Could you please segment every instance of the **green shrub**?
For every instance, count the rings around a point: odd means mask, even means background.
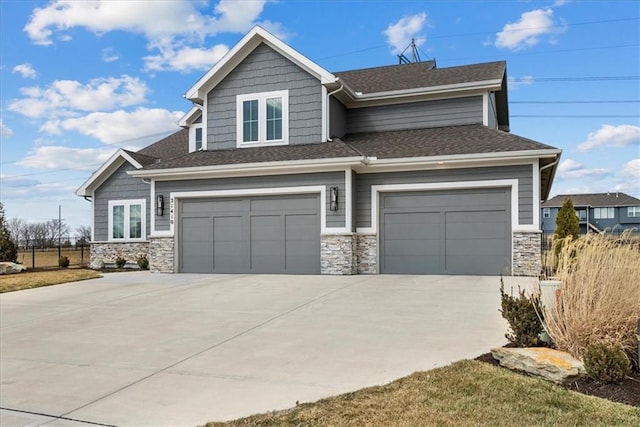
[[[117,267],[118,268],[123,268],[127,262],[126,259],[121,256],[119,256],[115,259],[115,263]]]
[[[554,250],[556,257],[560,253],[565,242],[564,240],[570,236],[572,240],[578,239],[580,235],[579,219],[575,211],[574,206],[570,198],[567,198],[558,212],[556,219],[556,226],[554,238],[558,241],[554,245]]]
[[[7,223],[5,219],[4,206],[0,201],[0,262],[17,262],[17,248],[7,227]]]
[[[67,268],[69,266],[70,262],[69,258],[66,256],[61,256],[59,259],[59,267],[63,268]]]
[[[595,343],[587,346],[584,353],[583,358],[584,365],[587,372],[590,377],[597,382],[605,384],[613,383],[615,384],[619,383],[627,376],[631,374],[631,363],[622,346],[618,343],[613,344],[603,343]]]
[[[137,259],[137,263],[140,268],[144,270],[148,270],[149,268],[149,262],[147,257],[145,256],[147,255],[139,255]]]
[[[533,295],[527,296],[524,290],[519,289],[519,294],[515,297],[504,292],[504,284],[501,278],[501,308],[500,312],[510,325],[510,332],[504,335],[509,341],[519,347],[543,346],[544,344],[539,338],[539,334],[543,332],[543,327],[539,315],[539,296]]]

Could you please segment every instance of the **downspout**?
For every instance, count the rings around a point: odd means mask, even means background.
[[[327,129],[327,142],[331,142],[332,140],[330,136],[330,97],[335,94],[343,90],[344,88],[344,84],[341,84],[340,87],[333,91],[327,94],[326,116],[327,124],[326,123]]]

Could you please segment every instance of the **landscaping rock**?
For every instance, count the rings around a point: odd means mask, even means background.
[[[27,269],[24,265],[11,262],[0,262],[0,275],[6,274],[10,274],[19,273]]]
[[[525,348],[502,348],[491,349],[492,356],[499,361],[502,366],[512,369],[523,371],[535,376],[541,377],[556,383],[561,383],[567,380],[586,374],[584,366],[582,362],[576,359],[569,354],[564,352],[543,347]]]
[[[95,270],[100,270],[104,269],[105,265],[103,261],[101,260],[95,260],[91,262],[89,268]]]

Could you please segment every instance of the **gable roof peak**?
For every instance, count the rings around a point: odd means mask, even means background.
[[[260,26],[256,25],[244,36],[206,73],[185,93],[184,97],[201,105],[207,93],[225,77],[256,48],[262,43],[264,43],[318,79],[323,84],[336,82],[336,77],[332,74],[300,53],[271,33]]]

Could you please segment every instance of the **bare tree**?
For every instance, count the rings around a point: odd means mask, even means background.
[[[47,236],[47,244],[50,246],[57,246],[60,239],[67,237],[70,233],[70,228],[63,220],[53,219],[45,223],[45,225]]]
[[[76,244],[88,244],[91,240],[91,227],[82,225],[77,228],[76,229]]]
[[[23,246],[23,229],[26,224],[22,219],[18,218],[13,218],[8,221],[7,226],[12,239],[17,246]]]

